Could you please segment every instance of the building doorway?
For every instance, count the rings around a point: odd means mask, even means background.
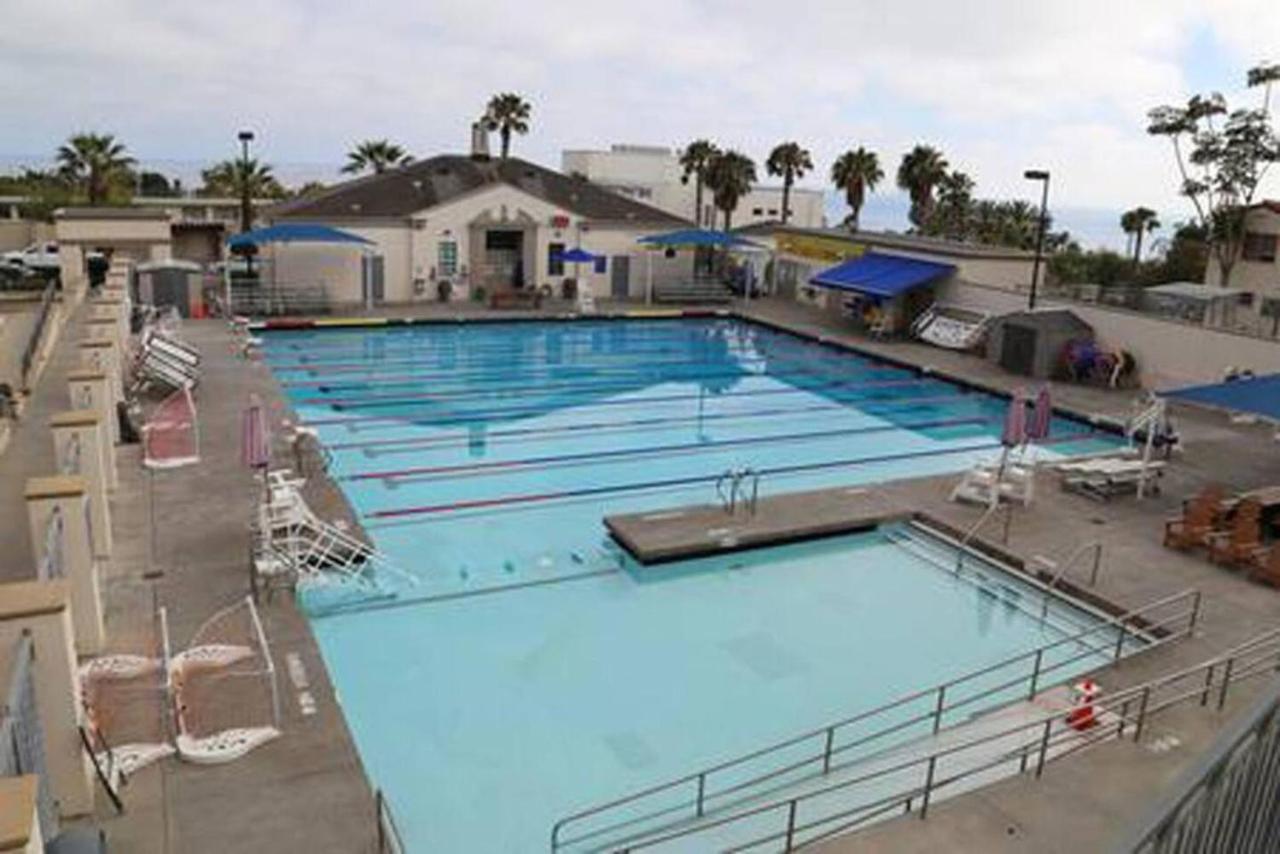
[[[510,290],[524,287],[526,272],[524,268],[524,232],[520,230],[486,230],[484,234],[483,276],[486,286],[491,290]]]
[[[610,295],[612,299],[625,300],[629,298],[630,269],[630,256],[622,255],[615,255],[611,260],[611,290]]]

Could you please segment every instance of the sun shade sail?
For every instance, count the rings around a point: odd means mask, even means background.
[[[249,231],[231,237],[226,241],[229,247],[256,246],[274,243],[288,243],[293,242],[371,244],[372,242],[358,235],[324,225],[311,223],[286,223]]]
[[[810,284],[839,290],[854,291],[880,298],[891,298],[950,274],[956,269],[953,265],[943,264],[873,252],[867,252],[858,258],[849,260],[823,271],[812,278]]]
[[[638,239],[639,243],[656,246],[673,247],[690,247],[719,246],[764,248],[759,244],[728,232],[706,229],[683,229],[674,231],[646,236]]]
[[[1164,393],[1170,399],[1199,404],[1236,412],[1250,413],[1280,422],[1280,373],[1226,382],[1188,387]]]

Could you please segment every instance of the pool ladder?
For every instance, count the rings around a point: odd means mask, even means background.
[[[726,513],[731,516],[735,515],[739,505],[745,507],[749,515],[754,516],[756,511],[759,489],[760,473],[751,467],[729,468],[719,476],[715,483],[716,492]]]

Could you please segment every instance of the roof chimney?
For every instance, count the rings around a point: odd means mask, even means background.
[[[489,132],[483,121],[475,121],[471,126],[471,142],[470,155],[473,160],[488,160],[490,156],[489,151]]]

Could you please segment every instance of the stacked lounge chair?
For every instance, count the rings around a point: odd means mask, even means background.
[[[1158,491],[1159,481],[1166,463],[1162,461],[1145,461],[1141,459],[1110,457],[1102,457],[1058,464],[1055,468],[1064,475],[1063,488],[1106,502],[1115,496],[1138,493],[1140,485],[1148,492]]]
[[[153,328],[149,328],[143,332],[133,369],[135,392],[154,387],[173,391],[193,388],[199,381],[200,354],[196,348],[171,333],[165,333]]]

